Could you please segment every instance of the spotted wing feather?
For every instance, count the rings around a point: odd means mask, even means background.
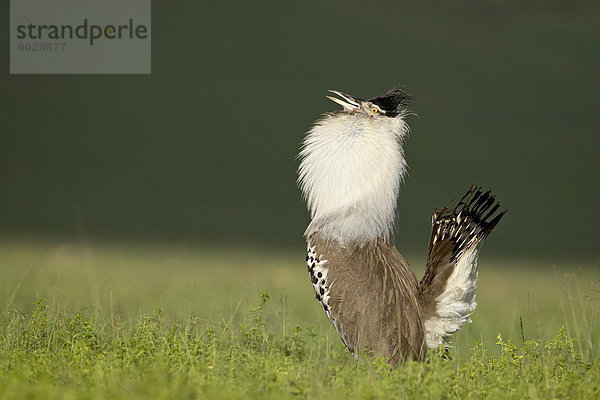
[[[329,267],[325,264],[329,261],[325,259],[323,255],[317,255],[315,246],[310,246],[309,244],[307,251],[307,256],[306,258],[308,271],[310,276],[311,282],[315,291],[316,298],[321,304],[328,317],[331,319],[329,307],[329,288],[327,278]]]

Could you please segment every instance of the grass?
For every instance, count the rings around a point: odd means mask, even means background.
[[[594,265],[560,264],[553,266],[544,262],[487,260],[483,251],[480,267],[479,306],[473,316],[473,322],[456,336],[449,361],[432,351],[426,364],[410,363],[391,371],[384,360],[365,357],[357,362],[350,357],[311,294],[311,288],[304,267],[302,249],[296,254],[269,252],[263,249],[240,248],[233,252],[217,248],[165,247],[130,245],[87,245],[2,239],[0,243],[3,306],[0,321],[0,399],[42,398],[46,399],[193,398],[471,398],[600,398],[600,377],[598,307],[600,286]]]

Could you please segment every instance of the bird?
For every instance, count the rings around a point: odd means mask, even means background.
[[[382,356],[394,367],[408,361],[423,361],[429,349],[451,347],[451,336],[467,323],[476,305],[475,294],[478,272],[477,264],[479,251],[483,242],[505,214],[491,192],[473,185],[458,202],[452,201],[442,208],[434,210],[424,275],[420,281],[393,243],[399,189],[408,168],[402,147],[410,129],[406,121],[412,97],[402,89],[394,88],[382,96],[366,100],[331,89],[328,98],[344,108],[323,114],[307,132],[300,146],[297,182],[312,218],[304,233],[307,244],[307,267],[316,298],[350,353],[357,359],[363,354]]]

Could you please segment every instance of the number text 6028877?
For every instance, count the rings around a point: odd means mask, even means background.
[[[39,52],[61,52],[65,50],[67,43],[53,42],[41,42],[39,43],[18,43],[17,46],[18,51]]]

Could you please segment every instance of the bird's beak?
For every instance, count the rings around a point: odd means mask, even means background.
[[[328,91],[342,98],[340,99],[335,97],[329,96],[325,96],[329,99],[343,106],[344,111],[355,111],[361,109],[358,99],[351,96],[338,91],[332,90]]]

